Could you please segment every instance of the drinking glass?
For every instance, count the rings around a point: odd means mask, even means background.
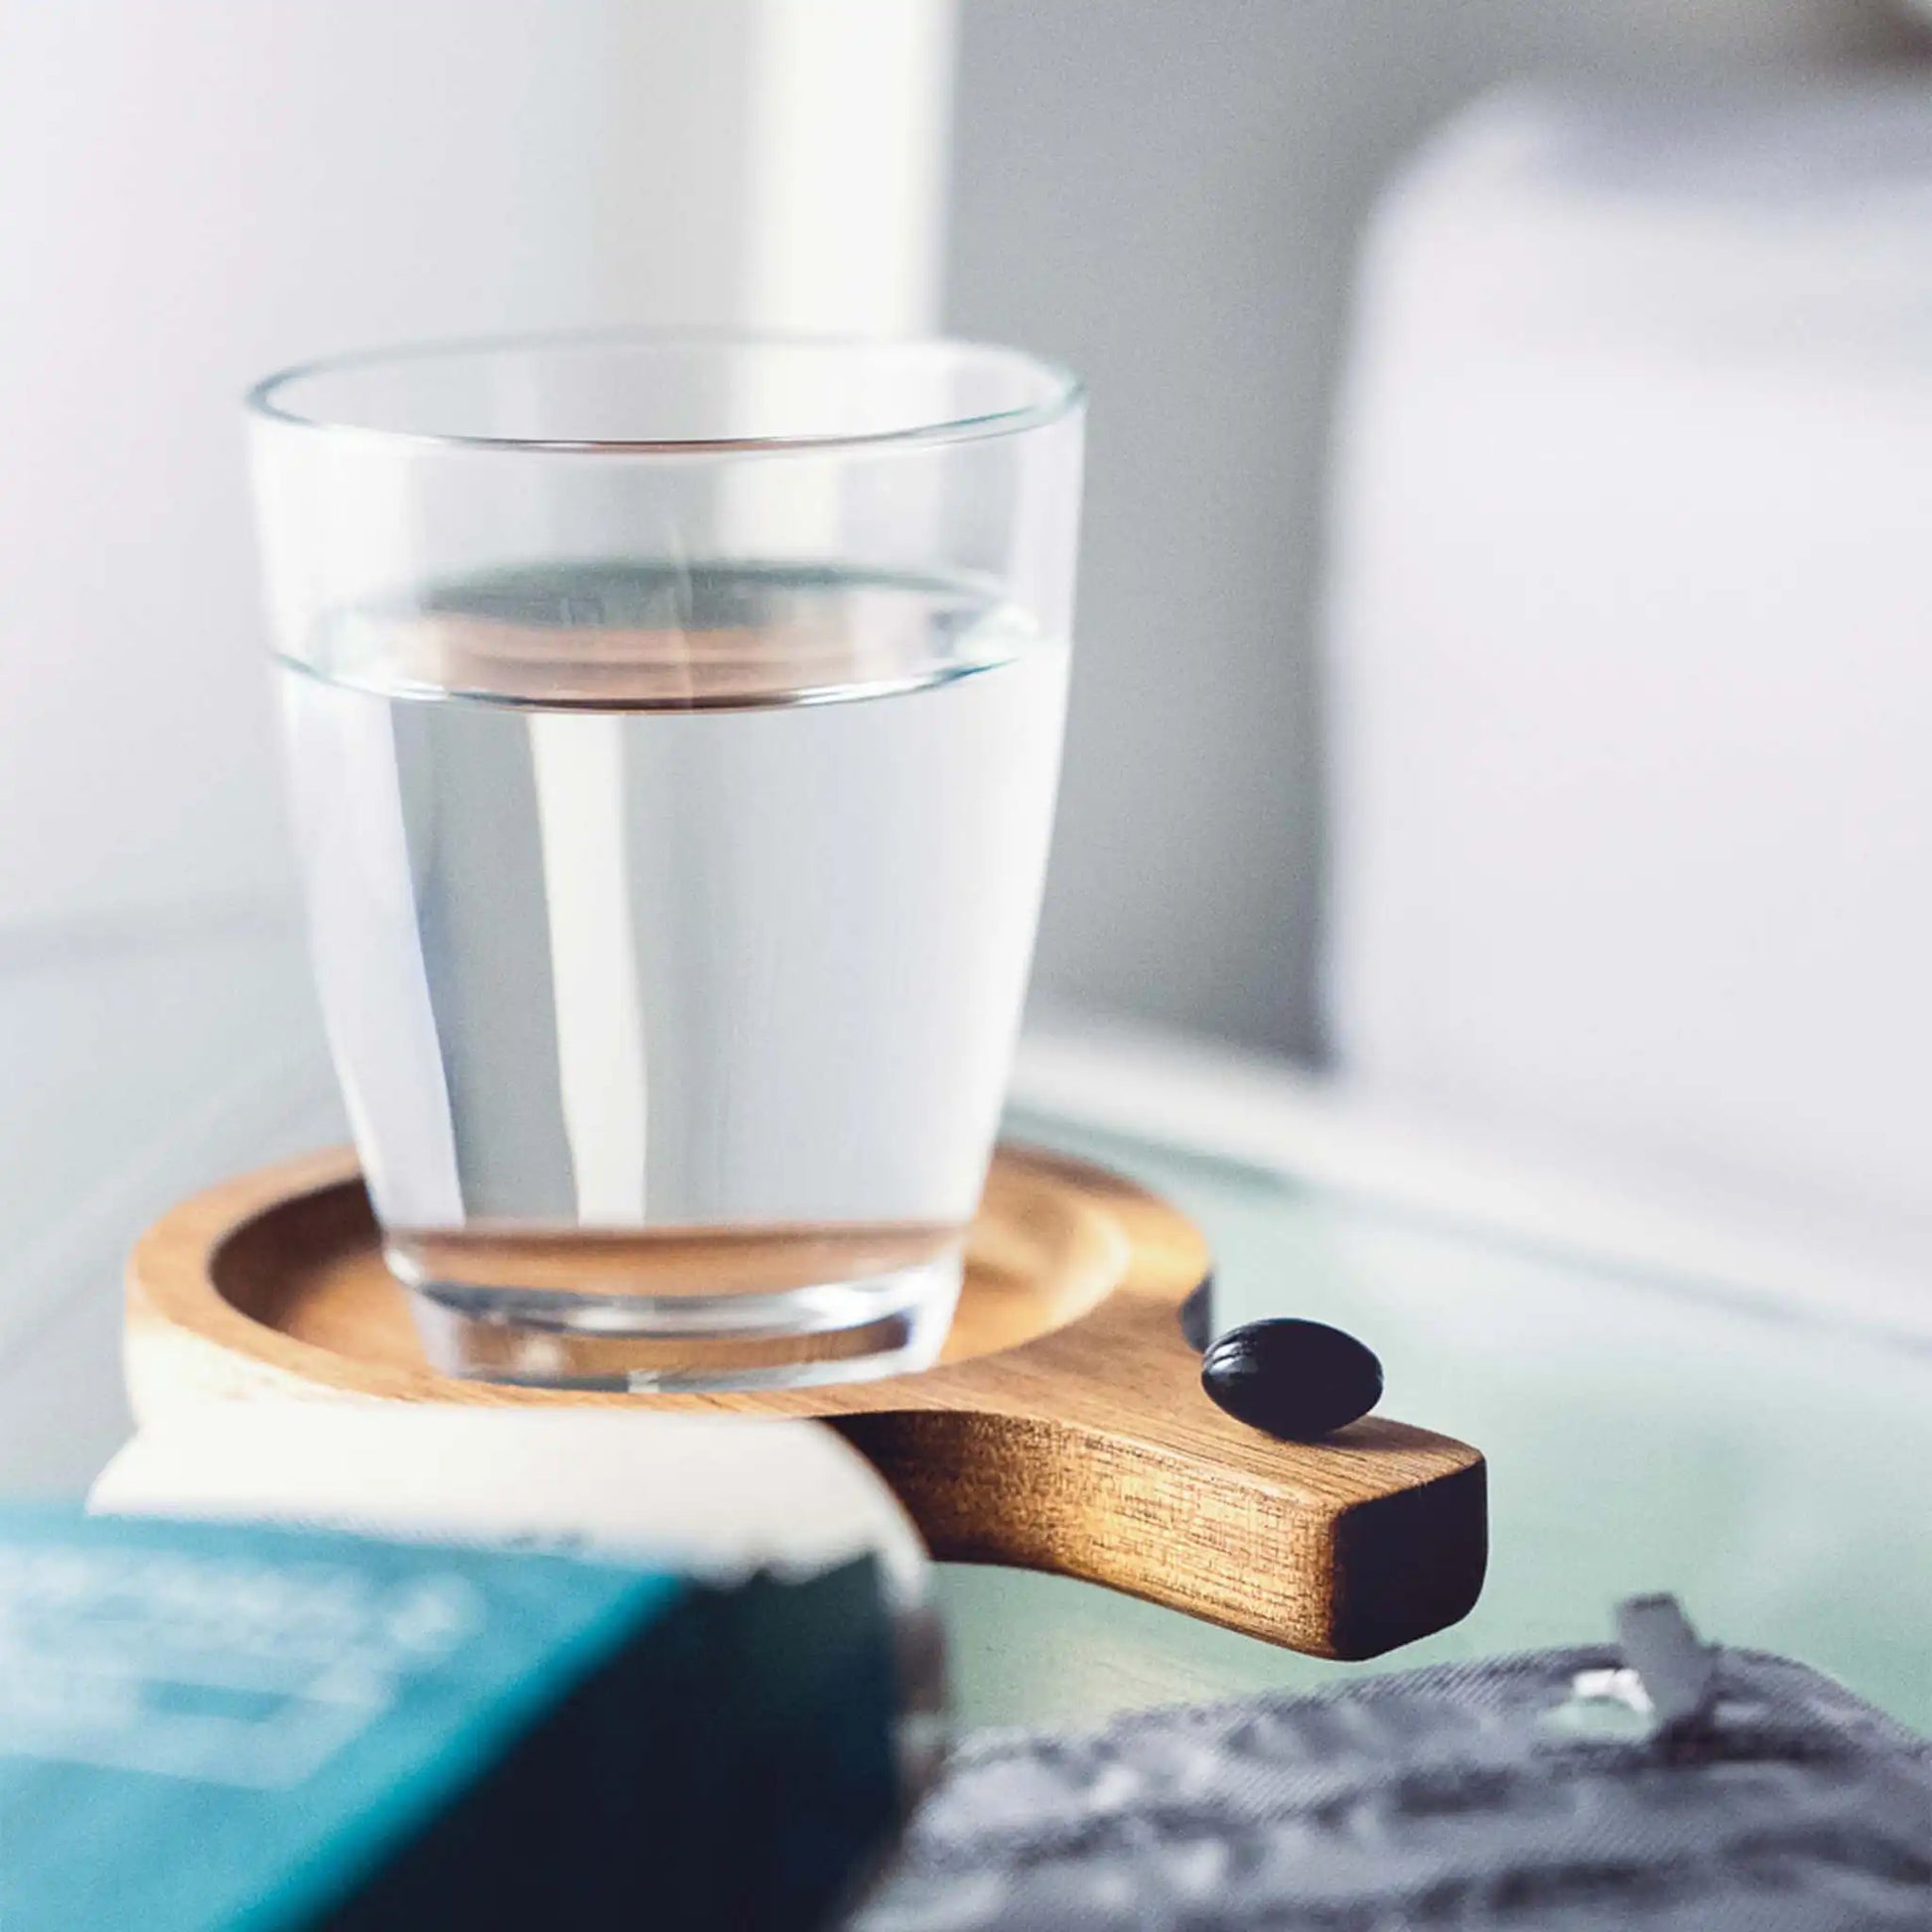
[[[1014,350],[975,345],[635,337],[483,343],[342,358],[272,376],[248,400],[261,552],[315,970],[329,1038],[390,1269],[407,1286],[430,1359],[462,1375],[562,1386],[713,1390],[855,1379],[926,1365],[945,1336],[1010,1068],[1045,867],[1062,737],[1080,478],[1082,395],[1067,373]]]

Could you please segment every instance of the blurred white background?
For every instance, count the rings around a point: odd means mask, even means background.
[[[1869,295],[1895,330],[1880,395],[1856,347],[1821,374],[1793,342],[1742,445],[1778,475],[1781,411],[1802,390],[1812,430],[1791,488],[1705,530],[1699,508],[1752,474],[1715,460],[1686,483],[1678,437],[1732,349],[1722,330],[1687,391],[1648,386],[1636,466],[1684,483],[1646,525],[1636,487],[1605,498],[1596,561],[1563,550],[1589,495],[1509,494],[1502,428],[1547,450],[1567,434],[1562,397],[1527,404],[1504,357],[1478,416],[1429,413],[1473,378],[1487,311],[1538,283],[1569,203],[1509,260],[1435,191],[1468,127],[1412,163],[1424,141],[1498,82],[1543,81],[1541,98],[1694,105],[1706,79],[1806,100],[1849,88],[1836,222],[1861,226],[1866,178],[1895,201],[1928,171],[1926,27],[1901,0],[0,0],[0,966],[37,970],[179,932],[289,932],[289,878],[248,528],[237,399],[252,377],[301,356],[410,338],[633,322],[904,333],[942,325],[1059,355],[1089,378],[1093,398],[1079,650],[1060,828],[1038,959],[1040,1013],[1121,1016],[1337,1069],[1389,1099],[1751,1215],[1885,1231],[1869,1248],[1922,1258],[1932,1022],[1918,1013],[1925,800],[1895,773],[1911,749],[1918,605],[1909,552],[1932,518],[1901,415],[1932,363],[1909,223],[1821,284],[1840,341]],[[1423,759],[1390,753],[1433,653],[1510,682],[1513,746],[1638,748],[1590,790],[1564,759],[1485,792],[1460,731],[1422,719]],[[0,1007],[15,1192],[63,1198],[36,1094],[76,1110],[118,1041],[92,1022],[35,1040]],[[1400,171],[1447,225],[1378,228],[1376,279],[1355,307],[1355,262],[1377,198]],[[1655,665],[1690,625],[1709,643],[1700,678],[1654,684],[1651,735],[1620,642],[1642,633]],[[1805,721],[1843,662],[1863,694],[1807,739],[1796,785],[1776,785],[1777,719]],[[1733,702],[1770,621],[1781,622],[1782,712]],[[1853,583],[1888,627],[1848,657],[1833,625]],[[1528,637],[1578,673],[1560,695],[1512,676]],[[1665,143],[1629,206],[1669,221],[1677,189]],[[1721,594],[1765,546],[1779,562],[1744,619]],[[1339,575],[1327,580],[1329,443],[1342,440]],[[1609,440],[1639,435],[1595,370],[1580,374]],[[1776,226],[1806,196],[1760,169],[1757,218]],[[264,1011],[233,1043],[313,1030],[305,1009]],[[1603,151],[1646,156],[1643,108],[1605,125]],[[1547,896],[1550,845],[1582,834],[1568,897]],[[1471,571],[1488,514],[1509,524],[1500,571]],[[1604,261],[1584,225],[1575,289],[1603,285]],[[1506,841],[1543,815],[1542,860],[1512,864]],[[1673,278],[1644,268],[1627,287],[1668,313]],[[1835,503],[1838,535],[1809,554],[1793,536]],[[1877,490],[1879,530],[1828,472]],[[1859,385],[1890,427],[1856,434]],[[1744,310],[1774,247],[1729,286]],[[1438,287],[1430,248],[1473,268]],[[1587,329],[1584,295],[1552,327]],[[1884,110],[1856,104],[1889,72]]]
[[[937,319],[952,21],[940,0],[0,0],[0,940],[70,921],[132,930],[207,915],[281,917],[290,879],[261,646],[238,407],[243,388],[273,367],[348,347],[460,334],[639,324],[918,332]]]
[[[259,645],[235,400],[250,377],[307,354],[414,337],[623,322],[902,331],[946,324],[1061,354],[1095,390],[1080,676],[1038,980],[1048,1003],[1123,1012],[1302,1055],[1318,1054],[1322,811],[1313,611],[1323,451],[1356,236],[1379,182],[1432,124],[1495,78],[1543,69],[1594,77],[1789,71],[1901,56],[1917,45],[1902,15],[1872,0],[0,0],[0,950],[54,923],[283,914],[288,872]]]

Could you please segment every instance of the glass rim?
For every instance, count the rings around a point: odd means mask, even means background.
[[[867,337],[824,333],[623,328],[581,332],[532,332],[446,339],[332,354],[285,366],[250,386],[242,400],[249,418],[317,434],[420,448],[537,454],[680,458],[736,454],[836,453],[932,445],[1016,435],[1072,417],[1085,404],[1085,386],[1063,363],[1004,345],[947,336]],[[817,350],[859,355],[912,351],[1008,361],[1039,378],[1042,394],[1014,407],[885,429],[732,437],[621,438],[551,438],[419,430],[345,420],[292,407],[286,392],[314,378],[469,355],[600,348],[677,350]]]

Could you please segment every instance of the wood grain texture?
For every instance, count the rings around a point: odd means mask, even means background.
[[[936,1558],[1020,1565],[1087,1579],[1317,1655],[1359,1659],[1452,1623],[1475,1602],[1486,1562],[1485,1467],[1478,1451],[1453,1440],[1372,1416],[1313,1446],[1275,1442],[1221,1414],[1198,1389],[1198,1359],[1180,1337],[1175,1311],[1210,1265],[1201,1233],[1171,1205],[1101,1169],[1043,1153],[1002,1148],[968,1244],[966,1289],[940,1365],[923,1374],[796,1391],[672,1396],[549,1390],[443,1378],[425,1364],[404,1294],[387,1273],[351,1154],[331,1151],[227,1181],[177,1207],[144,1235],[129,1263],[125,1364],[135,1413],[144,1420],[182,1403],[273,1392],[315,1400],[440,1401],[470,1405],[622,1405],[824,1418],[848,1436],[902,1497]]]

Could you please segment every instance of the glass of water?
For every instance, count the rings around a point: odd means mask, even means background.
[[[249,399],[260,539],[316,973],[332,1049],[390,1268],[408,1288],[431,1360],[454,1374],[564,1386],[714,1390],[856,1379],[929,1364],[944,1339],[996,1130],[1033,948],[1060,759],[1079,492],[1082,395],[1066,373],[1013,350],[965,345],[627,337],[489,343],[337,359],[271,377]]]

